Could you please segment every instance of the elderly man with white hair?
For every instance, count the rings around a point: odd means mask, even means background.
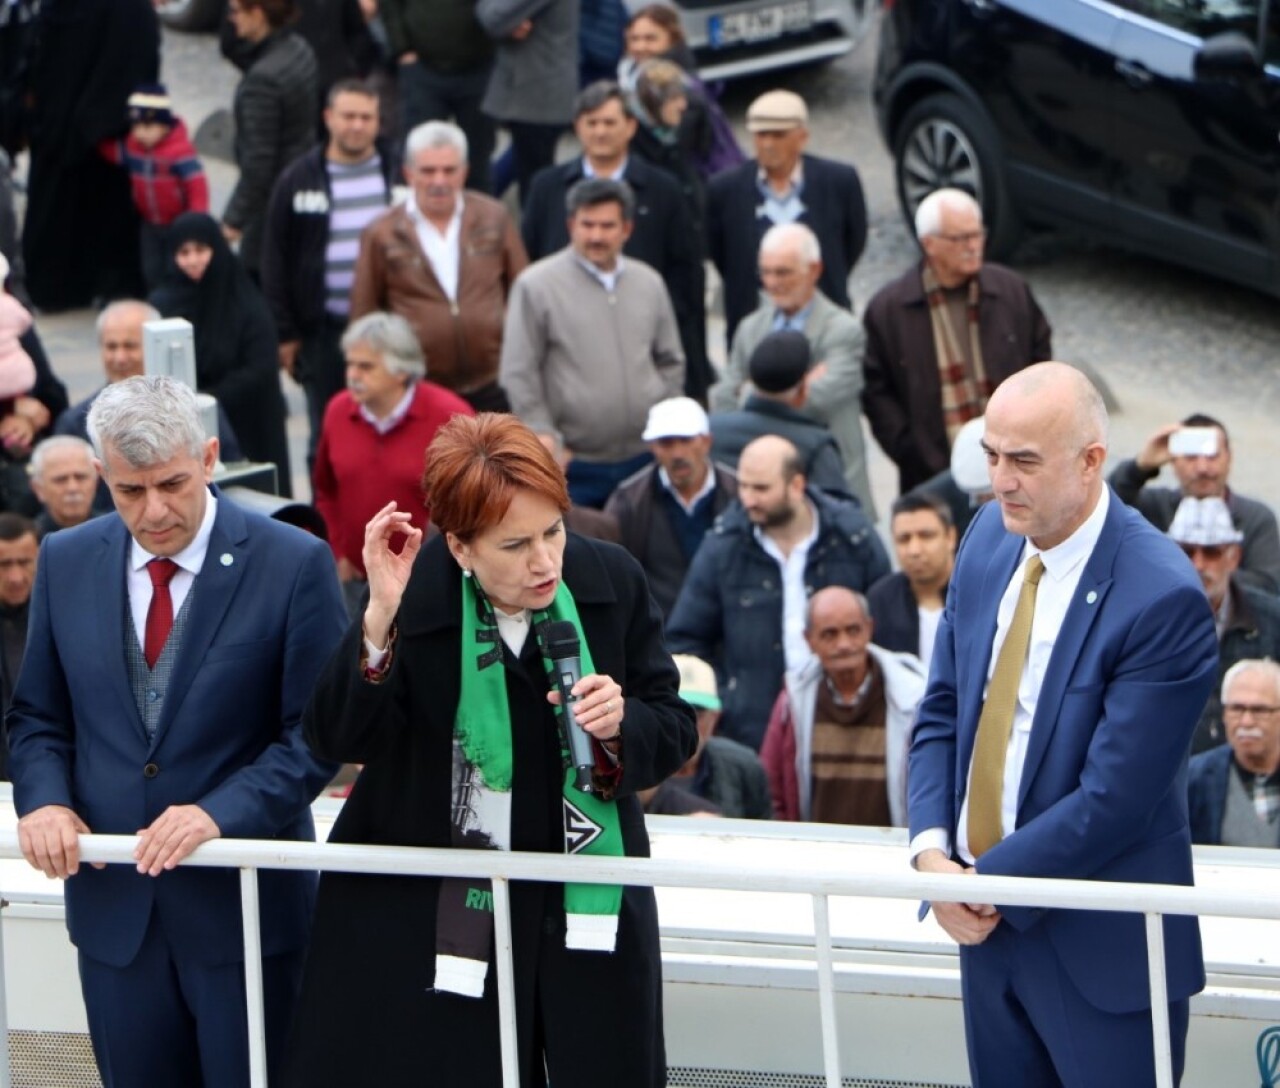
[[[964,423],[983,414],[993,390],[1011,374],[1052,357],[1050,326],[1026,282],[1012,270],[983,261],[986,234],[979,205],[968,193],[954,189],[939,189],[922,200],[914,224],[924,259],[875,294],[862,317],[867,337],[862,405],[877,441],[899,470],[900,490],[905,492],[947,468],[952,441]]]
[[[32,490],[42,505],[42,510],[35,519],[38,537],[42,538],[50,533],[81,524],[100,512],[93,509],[97,479],[92,446],[87,440],[72,435],[55,435],[41,441],[34,449],[28,468]]]
[[[364,578],[362,552],[366,522],[391,501],[411,514],[414,527],[425,528],[428,517],[420,494],[425,452],[439,427],[457,414],[475,415],[467,401],[425,378],[427,369],[415,331],[403,317],[378,311],[354,320],[340,341],[346,360],[347,389],[332,398],[325,413],[313,471],[314,503],[324,519],[342,583],[354,594]]]
[[[1268,659],[1245,659],[1233,664],[1224,677],[1221,690],[1222,715],[1227,743],[1196,755],[1190,762],[1188,774],[1189,814],[1193,841],[1197,844],[1271,848],[1280,847],[1280,664]]]
[[[861,419],[863,379],[862,364],[865,342],[863,330],[851,313],[828,298],[819,288],[824,268],[820,240],[810,227],[799,222],[774,225],[764,234],[759,247],[758,268],[763,290],[760,306],[743,320],[735,332],[727,368],[710,395],[713,411],[730,411],[737,407],[747,380],[750,356],[769,333],[785,329],[801,332],[809,342],[812,362],[808,380],[808,397],[801,411],[829,428],[838,445],[850,494],[857,498],[872,521],[876,518],[867,472]]]
[[[468,140],[459,126],[434,120],[413,128],[405,142],[404,177],[411,189],[407,197],[370,223],[362,232],[350,300],[352,321],[374,311],[394,312],[410,322],[431,365],[435,381],[466,399],[476,411],[507,411],[511,405],[497,381],[506,309],[512,283],[529,262],[516,225],[501,202],[464,188],[469,171]]]

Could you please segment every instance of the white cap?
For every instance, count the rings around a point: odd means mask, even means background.
[[[686,438],[709,434],[709,420],[705,411],[694,399],[687,397],[675,397],[658,402],[651,407],[642,439],[647,442],[665,438]]]
[[[952,447],[950,467],[953,479],[958,488],[972,496],[990,493],[992,489],[986,455],[981,443],[985,429],[983,416],[966,422],[957,434]]]
[[[1224,500],[1219,497],[1198,498],[1183,497],[1166,534],[1178,544],[1209,546],[1236,544],[1242,542],[1245,536],[1233,523],[1230,512]]]

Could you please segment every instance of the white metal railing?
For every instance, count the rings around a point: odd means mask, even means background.
[[[512,880],[622,884],[812,895],[819,1008],[827,1088],[841,1088],[836,1026],[835,985],[828,901],[831,896],[938,900],[1143,913],[1146,925],[1157,1088],[1173,1088],[1161,916],[1168,914],[1280,919],[1280,900],[1258,896],[1252,890],[1210,890],[1184,886],[973,876],[958,881],[953,875],[916,873],[904,865],[840,876],[812,866],[758,865],[700,860],[586,857],[509,852],[220,839],[199,847],[183,864],[240,869],[252,1086],[266,1088],[257,871],[261,868],[377,874],[490,878],[493,885],[495,948],[504,1085],[519,1088],[511,948],[509,884]],[[129,836],[81,835],[81,863],[134,863],[135,838]],[[21,858],[15,832],[0,832],[0,859]],[[3,973],[0,969],[0,1040],[7,1038]],[[0,1088],[10,1088],[4,1045],[0,1045]]]

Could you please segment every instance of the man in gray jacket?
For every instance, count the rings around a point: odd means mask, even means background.
[[[651,406],[682,391],[685,367],[673,307],[662,279],[641,261],[623,258],[622,249],[632,227],[634,200],[627,184],[606,179],[584,179],[567,194],[570,246],[530,266],[516,279],[508,303],[499,375],[514,411],[565,465],[570,495],[575,504],[600,507],[618,483],[648,463],[650,457],[642,436]]]

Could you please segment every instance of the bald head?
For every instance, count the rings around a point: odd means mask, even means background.
[[[824,673],[839,686],[843,697],[852,697],[865,678],[868,665],[868,646],[872,638],[874,628],[866,598],[844,586],[830,586],[815,592],[809,601],[806,616],[805,639],[822,666]]]
[[[863,620],[870,620],[869,605],[864,595],[845,586],[833,585],[818,590],[809,599],[806,611],[806,631],[810,631],[833,615],[855,615]]]
[[[1000,504],[1006,530],[1029,537],[1042,551],[1056,546],[1077,530],[1096,507],[1105,485],[1101,471],[1106,458],[1107,414],[1100,394],[1081,372],[1063,363],[1046,362],[1028,368],[1005,380],[992,396],[987,407],[982,445],[987,457],[993,491]]]
[[[794,526],[803,525],[806,512],[804,463],[796,447],[790,441],[775,435],[765,435],[751,442],[743,449],[738,462],[738,492],[739,500],[751,522],[767,532],[783,532]]]
[[[146,322],[160,319],[160,313],[145,301],[127,299],[115,301],[102,310],[97,319],[97,329],[102,362],[108,383],[112,384],[144,372],[143,340],[143,326]]]
[[[740,454],[738,470],[740,474],[745,469],[750,474],[766,474],[787,479],[804,473],[804,462],[796,446],[788,440],[780,436],[771,434],[759,437],[746,445]]]

